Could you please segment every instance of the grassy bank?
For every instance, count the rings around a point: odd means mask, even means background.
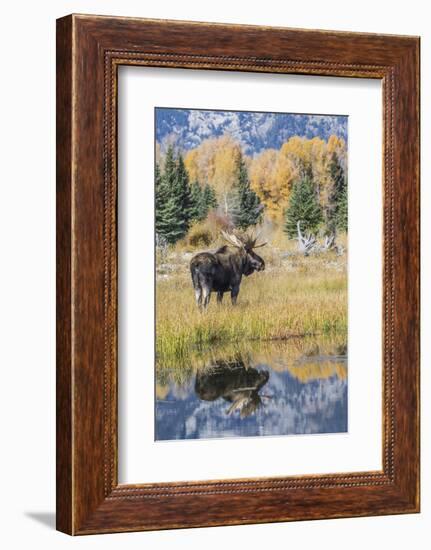
[[[245,341],[281,341],[292,337],[314,334],[327,335],[347,332],[347,284],[345,258],[339,259],[332,253],[307,257],[291,255],[284,257],[269,247],[261,253],[267,264],[267,270],[243,279],[237,306],[231,307],[229,294],[225,295],[224,302],[221,306],[217,305],[213,294],[208,310],[202,314],[196,307],[188,265],[189,258],[180,255],[175,264],[171,264],[167,274],[157,277],[156,300],[156,349],[158,356],[178,358],[189,354],[192,349],[204,350],[216,344]]]

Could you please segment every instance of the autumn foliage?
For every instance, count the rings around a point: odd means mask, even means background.
[[[285,211],[288,206],[295,183],[304,178],[309,171],[314,183],[316,195],[323,210],[328,208],[334,185],[334,181],[331,175],[331,160],[334,152],[340,165],[345,169],[346,157],[346,149],[344,140],[332,135],[327,142],[320,138],[316,137],[309,140],[295,136],[286,141],[279,150],[266,150],[252,160],[250,166],[250,177],[252,186],[266,207],[266,214],[274,220],[281,221]]]
[[[316,229],[318,225],[325,233],[347,230],[347,153],[345,140],[334,135],[325,140],[319,137],[308,139],[294,135],[278,149],[265,149],[252,157],[245,154],[241,144],[228,134],[218,137],[206,139],[197,147],[184,153],[184,165],[190,184],[192,198],[202,193],[212,193],[212,199],[189,219],[203,222],[216,206],[218,214],[228,218],[232,225],[243,229],[266,220],[279,227],[290,227],[286,234],[292,238],[295,223],[292,212],[313,211],[314,221],[309,225]],[[300,192],[313,201],[312,209],[297,208]],[[159,144],[157,144],[157,159],[161,168],[166,163]],[[311,195],[305,192],[311,189]]]

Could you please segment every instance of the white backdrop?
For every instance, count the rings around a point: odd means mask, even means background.
[[[3,384],[0,402],[2,445],[1,461],[2,484],[1,512],[1,546],[10,549],[28,547],[60,550],[64,548],[178,548],[232,548],[240,545],[255,550],[271,544],[309,549],[317,547],[354,550],[385,545],[394,550],[409,547],[421,550],[428,547],[431,516],[430,436],[431,338],[424,337],[422,347],[423,359],[422,382],[424,390],[422,425],[423,431],[422,515],[396,516],[163,532],[97,536],[73,539],[54,531],[55,383],[55,276],[55,18],[73,12],[200,20],[300,27],[422,35],[422,151],[431,151],[431,108],[428,99],[431,95],[431,33],[426,1],[412,0],[408,3],[394,0],[351,2],[334,0],[285,3],[274,0],[259,2],[220,0],[210,3],[197,0],[140,2],[136,0],[59,0],[38,3],[17,0],[3,5],[1,39],[3,56],[0,110],[2,163],[0,212],[2,264],[0,291],[0,305]],[[423,250],[423,335],[431,333],[431,185],[431,172],[427,156],[423,154],[422,232]]]

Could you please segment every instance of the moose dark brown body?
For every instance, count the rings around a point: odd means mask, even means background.
[[[197,305],[203,308],[207,307],[210,300],[211,292],[217,292],[217,301],[221,303],[225,292],[230,291],[232,304],[236,304],[241,282],[243,275],[248,276],[257,271],[265,270],[265,261],[252,250],[258,246],[264,246],[255,244],[256,239],[247,238],[241,240],[238,236],[222,234],[232,246],[225,245],[214,252],[203,252],[196,255],[191,260],[190,267]]]

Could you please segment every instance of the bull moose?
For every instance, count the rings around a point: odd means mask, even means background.
[[[265,370],[259,370],[250,366],[246,367],[244,361],[239,358],[232,360],[218,360],[205,369],[197,372],[195,383],[195,392],[201,400],[212,401],[222,398],[230,404],[225,414],[231,415],[238,410],[240,418],[244,418],[249,416],[253,413],[262,405],[262,401],[261,397],[270,397],[268,396],[260,396],[259,392],[269,380],[269,372]]]
[[[217,293],[217,302],[222,303],[224,292],[230,291],[232,304],[236,304],[241,282],[243,275],[248,276],[257,271],[264,271],[266,262],[253,250],[268,243],[257,244],[257,237],[253,238],[251,235],[240,236],[222,231],[222,236],[229,243],[219,248],[214,252],[202,252],[197,254],[191,259],[190,267],[196,302],[199,308],[207,309],[212,291]]]

